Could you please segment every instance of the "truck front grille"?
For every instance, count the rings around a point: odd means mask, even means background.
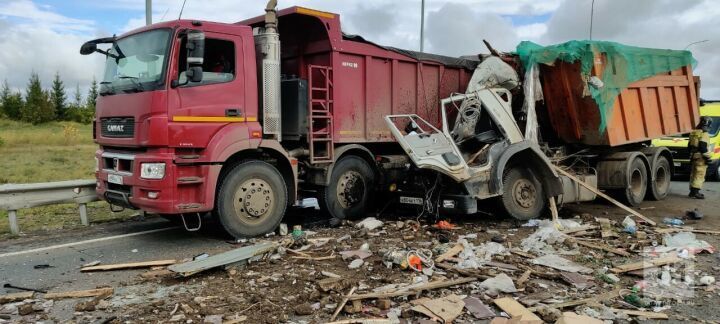
[[[111,118],[105,118],[101,119],[101,134],[103,137],[118,138],[132,138],[134,135],[134,127],[135,125],[133,117],[113,117]]]

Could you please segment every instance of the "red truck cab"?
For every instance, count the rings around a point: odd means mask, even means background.
[[[97,165],[97,190],[99,195],[115,205],[142,209],[153,213],[172,214],[205,212],[213,209],[217,178],[224,161],[235,152],[245,148],[258,147],[261,141],[261,127],[258,121],[258,95],[253,34],[250,26],[182,20],[161,23],[131,31],[117,38],[110,52],[123,54],[121,59],[108,58],[97,104],[95,127],[95,142],[100,146],[96,153]],[[186,36],[189,30],[202,31],[205,36],[205,56],[202,82],[185,84]]]

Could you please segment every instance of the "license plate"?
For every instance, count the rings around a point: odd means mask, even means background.
[[[400,203],[406,204],[423,205],[423,199],[421,198],[411,197],[407,197],[401,196],[400,199]]]
[[[673,165],[674,163],[674,167],[681,167],[681,163],[679,162],[674,162]]]
[[[118,175],[112,174],[108,174],[108,182],[111,183],[121,185],[123,185],[123,177]]]

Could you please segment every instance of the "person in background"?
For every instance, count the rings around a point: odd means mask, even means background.
[[[712,123],[712,119],[708,117],[703,116],[695,130],[692,131],[689,138],[688,146],[690,150],[691,169],[690,180],[690,190],[689,197],[699,199],[703,199],[706,197],[701,192],[705,180],[707,167],[709,163],[713,149],[712,144],[710,144],[708,132]]]

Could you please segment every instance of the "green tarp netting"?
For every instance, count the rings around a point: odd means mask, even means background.
[[[560,44],[548,46],[543,46],[527,41],[521,42],[517,47],[517,52],[525,68],[528,69],[535,64],[553,65],[557,60],[572,63],[580,61],[583,80],[589,80],[594,58],[593,52],[605,53],[608,61],[606,66],[613,66],[616,73],[603,73],[602,79],[603,87],[588,86],[591,95],[597,104],[600,110],[601,121],[600,130],[604,131],[616,97],[631,83],[662,73],[674,70],[684,66],[697,64],[690,51],[645,48],[630,46],[608,41],[575,40]]]

